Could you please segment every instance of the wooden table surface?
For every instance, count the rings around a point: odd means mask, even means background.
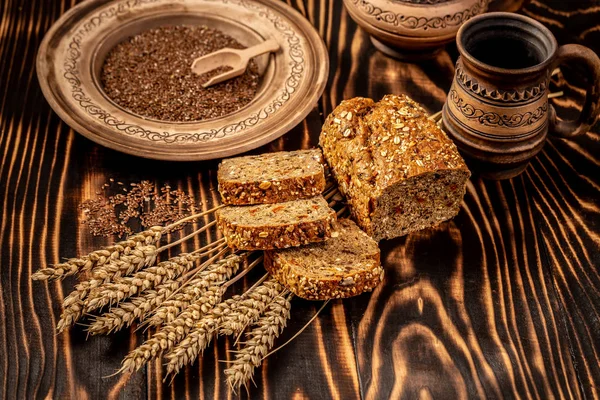
[[[300,337],[265,362],[250,393],[252,398],[294,399],[471,398],[600,398],[600,125],[586,135],[574,140],[551,139],[522,176],[502,183],[472,178],[460,213],[452,222],[382,244],[382,258],[387,270],[385,281],[373,293],[331,303]],[[74,132],[53,113],[41,94],[34,69],[36,50],[46,30],[76,1],[58,0],[4,0],[0,6],[0,323],[0,398],[230,398],[219,362],[234,345],[225,339],[208,350],[202,360],[179,375],[171,385],[163,383],[159,361],[127,380],[121,376],[105,377],[116,370],[125,354],[144,339],[143,333],[126,330],[112,336],[87,338],[81,326],[57,336],[53,330],[61,311],[61,299],[73,288],[73,279],[53,283],[31,282],[30,274],[43,265],[88,252],[108,242],[91,236],[82,224],[78,204],[111,178],[131,183],[146,179],[179,187],[194,194],[209,207],[215,200],[215,162],[181,163],[157,162],[124,155],[99,146]],[[388,93],[406,93],[434,112],[441,108],[453,75],[456,49],[451,45],[434,60],[416,65],[395,61],[375,51],[366,34],[353,23],[338,0],[294,0],[288,2],[314,24],[329,48],[331,67],[327,88],[318,106],[300,126],[257,152],[315,146],[324,116],[341,100],[355,96],[381,97]],[[533,0],[522,12],[540,20],[555,33],[560,43],[575,42],[588,45],[600,53],[600,3],[596,1]],[[562,115],[575,115],[582,96],[576,68],[556,83],[567,95],[554,101]],[[315,312],[321,303],[293,300],[292,320],[278,344],[296,332]]]

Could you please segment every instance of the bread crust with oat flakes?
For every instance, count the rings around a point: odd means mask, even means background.
[[[327,240],[335,230],[335,225],[337,220],[335,211],[329,207],[327,201],[321,196],[311,198],[273,204],[264,204],[249,206],[229,206],[216,210],[216,216],[217,224],[225,238],[229,247],[244,250],[264,250],[285,248],[304,245]]]
[[[380,262],[380,250],[376,242],[349,219],[340,219],[338,225],[338,230],[331,239],[323,242],[295,248],[265,252],[265,267],[270,274],[293,293],[302,298],[310,300],[323,300],[356,296],[364,292],[373,290],[382,280],[384,272]]]
[[[313,197],[322,193],[325,187],[325,179],[322,152],[318,149],[284,152],[279,152],[250,156],[238,157],[224,160],[219,166],[217,176],[219,188],[223,202],[230,205],[269,204]]]
[[[342,193],[346,196],[353,216],[360,226],[376,240],[401,236],[411,232],[433,226],[454,216],[458,213],[470,173],[455,145],[429,117],[422,107],[405,95],[388,95],[376,104],[372,99],[356,98],[344,101],[327,117],[320,136],[320,146]]]

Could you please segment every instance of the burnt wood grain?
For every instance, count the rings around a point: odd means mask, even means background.
[[[300,337],[268,359],[255,376],[256,386],[240,397],[279,399],[484,398],[600,398],[600,127],[597,123],[590,132],[574,140],[551,138],[522,176],[501,183],[472,178],[460,214],[451,222],[392,241],[382,241],[382,257],[387,271],[385,281],[371,294],[331,303]],[[31,281],[30,276],[37,268],[105,245],[109,240],[90,237],[77,206],[110,179],[134,183],[146,179],[189,191],[208,209],[218,200],[215,175],[217,161],[190,163],[165,163],[129,156],[99,146],[72,131],[52,112],[41,93],[34,71],[36,49],[51,23],[77,2],[63,0],[4,0],[0,5],[0,360],[0,399],[61,398],[125,398],[238,398],[225,387],[222,361],[232,357],[233,341],[221,339],[198,362],[180,373],[170,386],[159,362],[152,363],[142,372],[129,377],[109,376],[118,368],[123,357],[149,334],[128,329],[112,336],[87,338],[81,326],[57,336],[53,330],[61,310],[61,299],[71,290],[75,279],[49,283]],[[388,93],[406,93],[434,112],[441,109],[452,80],[457,52],[452,45],[428,62],[407,65],[376,52],[366,33],[358,28],[338,1],[289,0],[290,4],[311,21],[328,45],[331,67],[327,89],[312,114],[288,134],[253,153],[315,146],[323,119],[342,99],[359,95],[379,98]],[[561,45],[573,41],[600,51],[600,8],[597,1],[531,0],[522,12],[542,22],[552,30]],[[573,65],[555,78],[552,89],[565,91],[566,96],[553,100],[560,116],[575,117],[582,104],[585,76]],[[322,303],[293,300],[291,323],[277,343],[282,344],[310,319]],[[244,280],[244,285],[250,285],[254,275]]]

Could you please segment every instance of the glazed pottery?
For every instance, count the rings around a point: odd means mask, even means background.
[[[410,61],[430,58],[446,44],[453,41],[460,26],[469,19],[486,11],[490,0],[344,0],[344,4],[349,14],[356,23],[368,32],[374,45],[382,52],[393,57]]]
[[[528,17],[510,13],[489,13],[474,18],[462,26],[458,33],[457,44],[460,56],[457,62],[455,76],[442,112],[444,129],[451,136],[473,170],[485,177],[503,179],[514,177],[523,171],[530,160],[542,149],[548,132],[563,137],[573,137],[586,132],[595,121],[599,110],[600,84],[600,60],[593,51],[585,47],[571,44],[559,47],[552,33],[540,23]],[[548,86],[551,72],[564,62],[579,63],[588,70],[589,82],[586,100],[582,113],[577,121],[566,121],[558,119],[553,108],[548,102]]]

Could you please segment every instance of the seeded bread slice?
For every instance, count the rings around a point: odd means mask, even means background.
[[[253,250],[265,250],[291,247],[327,240],[335,230],[336,216],[335,211],[329,207],[326,201],[321,195],[310,199],[297,200],[283,203],[249,206],[230,206],[217,210],[216,214],[217,224],[225,237],[228,245],[234,249]]]
[[[338,222],[338,231],[334,233],[332,238],[324,242],[301,247],[265,252],[265,267],[279,282],[299,297],[310,300],[321,300],[351,297],[374,289],[383,279],[384,271],[380,263],[380,251],[376,242],[349,219],[343,219]]]
[[[325,186],[325,181],[322,154],[319,149],[284,152],[279,152],[254,156],[239,157],[225,160],[220,164],[217,175],[221,196],[225,204],[239,205],[276,203],[313,197],[321,194]]]

